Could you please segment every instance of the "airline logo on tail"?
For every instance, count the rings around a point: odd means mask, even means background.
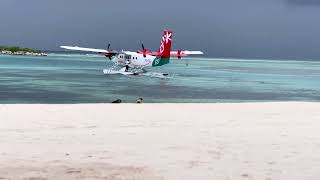
[[[165,30],[161,40],[160,49],[159,47],[159,52],[162,58],[170,58],[171,45],[172,39],[172,33],[173,35],[172,31],[166,30]]]
[[[171,44],[172,38],[172,32],[166,31],[168,32],[165,32],[162,38],[160,48],[160,53],[163,53],[165,49],[165,44],[168,44],[170,42]]]

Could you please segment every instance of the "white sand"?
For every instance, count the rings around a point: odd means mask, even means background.
[[[261,103],[227,104],[149,104],[138,105],[134,104],[109,105],[105,104],[81,105],[0,105],[0,179],[27,179],[31,180],[54,179],[110,179],[121,180],[134,179],[153,180],[157,179],[172,180],[229,180],[246,179],[269,180],[311,180],[320,179],[320,103],[291,103]]]

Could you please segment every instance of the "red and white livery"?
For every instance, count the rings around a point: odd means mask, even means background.
[[[91,52],[103,54],[110,60],[116,64],[112,68],[103,70],[105,74],[115,74],[134,75],[146,72],[145,68],[149,67],[162,66],[170,63],[170,57],[176,57],[179,59],[186,57],[190,55],[201,55],[204,53],[200,51],[189,51],[185,50],[171,51],[172,40],[173,36],[173,32],[169,30],[165,30],[161,39],[160,46],[158,51],[148,51],[142,43],[142,50],[134,51],[118,51],[110,50],[110,43],[107,49],[102,49],[86,48],[75,46],[61,46],[61,48],[69,50]]]

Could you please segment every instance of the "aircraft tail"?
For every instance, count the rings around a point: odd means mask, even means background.
[[[166,64],[168,64],[170,61],[170,55],[172,39],[173,32],[169,30],[165,30],[161,39],[161,41],[158,53],[158,57],[153,65],[154,66],[160,66]]]
[[[172,31],[168,30],[165,30],[161,39],[160,47],[159,49],[159,53],[162,58],[170,58],[171,45],[172,39],[172,33],[173,35]]]

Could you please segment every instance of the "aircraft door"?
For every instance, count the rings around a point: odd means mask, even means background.
[[[125,54],[119,54],[118,57],[120,63],[124,63],[125,61]]]

